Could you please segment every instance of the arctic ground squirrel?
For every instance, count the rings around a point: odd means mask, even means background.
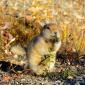
[[[27,61],[25,67],[26,68],[29,66],[33,71],[35,73],[38,75],[46,74],[46,72],[52,72],[54,70],[56,58],[56,53],[59,49],[61,46],[61,40],[59,31],[57,25],[53,23],[49,23],[51,24],[47,24],[43,26],[43,29],[42,29],[40,34],[32,39],[28,45],[27,48]]]
[[[59,31],[57,25],[53,23],[48,24],[44,25],[42,29],[40,34],[36,36],[31,40],[27,46],[27,51],[26,51],[20,46],[16,46],[12,47],[11,51],[15,54],[18,55],[20,55],[23,57],[19,59],[21,61],[17,62],[22,65],[24,68],[25,69],[27,69],[29,67],[32,71],[38,75],[43,75],[44,73],[44,76],[47,72],[51,72],[53,71],[55,67],[56,55],[57,52],[61,46],[61,40]],[[20,56],[17,57],[17,59],[15,55],[15,60],[17,61]]]

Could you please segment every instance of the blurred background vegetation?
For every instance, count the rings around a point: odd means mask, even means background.
[[[85,54],[85,9],[85,0],[0,0],[0,59],[4,59],[5,56],[5,59],[8,55],[8,48],[12,45],[19,43],[24,46],[36,35],[40,33],[40,29],[41,30],[43,25],[47,23],[56,23],[61,33],[62,44],[61,51],[65,50],[69,52],[74,52],[72,51],[78,52],[81,54]]]

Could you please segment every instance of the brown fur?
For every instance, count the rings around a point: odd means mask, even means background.
[[[53,71],[55,62],[55,57],[53,58],[52,61],[49,61],[49,64],[45,64],[45,65],[39,63],[43,60],[41,59],[44,59],[45,55],[51,56],[50,55],[49,49],[51,49],[54,54],[55,52],[55,55],[56,57],[56,53],[59,49],[61,45],[61,43],[60,36],[58,32],[57,25],[55,24],[48,24],[44,26],[42,31],[41,31],[40,35],[39,35],[32,39],[27,48],[28,48],[27,55],[28,60],[27,58],[28,62],[28,63],[31,69],[38,75],[46,73],[46,71],[49,72]],[[54,41],[52,40],[56,37],[60,38],[59,39],[59,41]],[[28,66],[27,64],[26,66]]]

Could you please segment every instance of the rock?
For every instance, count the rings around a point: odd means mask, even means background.
[[[51,85],[63,85],[64,83],[64,82],[60,80],[55,80],[57,81],[51,82]]]
[[[68,76],[68,79],[73,79],[73,76]]]
[[[70,66],[71,71],[75,71],[73,72],[77,73],[77,68],[74,66]]]
[[[80,83],[78,82],[74,85],[80,85]]]
[[[85,75],[84,73],[83,78],[85,81]]]
[[[79,81],[83,80],[83,77],[82,76],[78,76],[77,75],[76,80]]]

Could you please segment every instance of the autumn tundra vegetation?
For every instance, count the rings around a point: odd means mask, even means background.
[[[84,4],[84,0],[80,1],[82,0],[45,0],[46,1],[40,0],[2,0],[0,2],[0,60],[3,61],[9,61],[14,64],[21,64],[21,62],[19,61],[14,60],[13,58],[17,58],[15,57],[18,56],[10,51],[11,47],[12,47],[16,45],[20,45],[22,47],[26,50],[27,45],[35,36],[39,35],[42,30],[44,25],[50,23],[56,23],[58,29],[59,29],[61,40],[62,43],[60,48],[58,51],[56,58],[56,60],[58,60],[62,63],[60,64],[64,64],[65,62],[70,65],[74,61],[78,61],[83,57],[85,60],[85,18],[84,13],[85,15]],[[21,59],[22,61],[22,58]]]

